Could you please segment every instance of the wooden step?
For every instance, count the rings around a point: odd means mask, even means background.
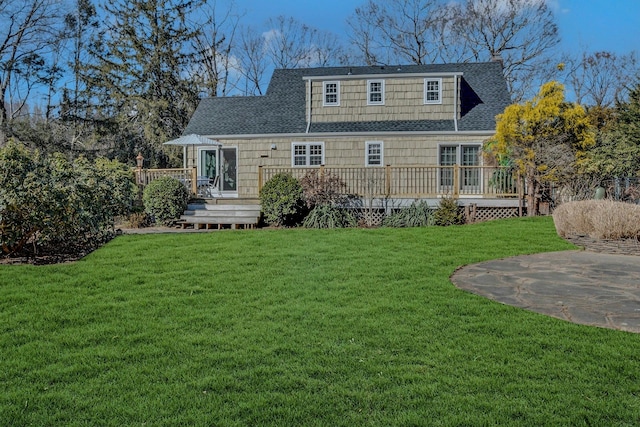
[[[184,220],[191,221],[196,219],[203,220],[213,220],[217,221],[223,219],[231,218],[242,219],[256,219],[260,217],[259,212],[245,212],[235,211],[223,213],[221,212],[190,211],[189,211],[186,211],[179,219]]]
[[[243,224],[257,224],[260,218],[256,216],[247,217],[249,216],[209,216],[183,215],[180,219],[183,223],[198,224],[204,224],[208,223],[213,224],[230,224],[234,223]]]
[[[204,203],[190,203],[188,208],[180,218],[179,224],[183,228],[192,227],[196,229],[227,228],[236,229],[240,227],[245,228],[249,227],[253,228],[259,223],[260,217],[260,206],[256,204],[224,205],[220,205]]]
[[[260,205],[260,199],[254,198],[195,198],[197,199],[192,199],[192,203],[196,204],[217,205],[219,206],[224,205],[231,205],[235,206],[240,205]]]
[[[237,223],[239,222],[227,223],[193,222],[178,221],[176,224],[184,229],[191,228],[198,230],[209,230],[218,229],[218,230],[226,228],[235,229],[252,229],[256,227],[258,223]]]
[[[252,205],[247,204],[245,205],[226,205],[204,204],[189,204],[187,207],[187,211],[196,211],[219,212],[242,211],[254,211],[259,214],[261,209],[259,205],[252,204]]]

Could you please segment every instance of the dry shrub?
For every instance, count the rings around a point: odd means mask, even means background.
[[[554,221],[557,233],[562,237],[566,237],[574,235],[586,235],[598,239],[613,239],[640,238],[640,206],[633,204],[608,200],[585,200],[565,203],[556,208],[553,214]]]
[[[144,212],[137,212],[130,214],[125,224],[130,228],[143,228],[147,227],[151,225],[151,220],[148,214]]]
[[[339,205],[344,203],[348,198],[345,193],[346,189],[346,184],[339,176],[329,172],[319,173],[315,170],[307,172],[304,177],[300,179],[300,183],[303,189],[304,199],[309,209],[322,205]]]

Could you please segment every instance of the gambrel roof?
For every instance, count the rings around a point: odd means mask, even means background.
[[[336,76],[369,76],[433,74],[446,74],[457,73],[461,75],[461,107],[458,131],[491,131],[495,129],[495,116],[501,113],[511,102],[500,62],[476,63],[389,66],[339,67],[325,67],[305,69],[278,69],[274,71],[266,94],[262,96],[214,97],[201,100],[184,133],[216,137],[229,136],[259,136],[286,134],[304,134],[307,130],[305,92],[305,79]],[[310,134],[401,132],[455,132],[454,118],[450,120],[427,120],[332,122],[312,123],[309,129]]]

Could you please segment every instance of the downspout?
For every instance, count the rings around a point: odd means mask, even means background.
[[[307,107],[307,121],[306,132],[304,133],[309,133],[311,124],[311,113],[312,109],[311,106],[312,86],[312,81],[310,78],[308,81],[309,86],[308,86]]]
[[[455,93],[454,100],[454,128],[455,132],[458,132],[458,121],[457,117],[458,111],[458,103],[460,99],[458,75],[454,75],[454,95]]]

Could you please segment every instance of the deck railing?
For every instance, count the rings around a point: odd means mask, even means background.
[[[384,167],[336,167],[322,166],[315,168],[283,167],[259,167],[259,190],[272,177],[279,173],[288,173],[297,178],[301,178],[310,171],[315,171],[321,175],[331,174],[339,177],[346,186],[345,192],[363,197],[398,197],[403,198],[436,197],[446,195],[454,197],[469,196],[495,198],[507,198],[518,197],[518,188],[516,175],[509,169],[500,167],[478,166],[394,166],[388,165]]]
[[[312,168],[259,166],[258,171],[258,191],[272,177],[279,173],[288,173],[297,178],[301,178],[311,171],[324,175],[333,174],[346,184],[344,192],[362,197],[377,198],[385,197],[406,198],[435,197],[448,196],[455,197],[514,198],[519,196],[516,174],[508,168],[481,166],[394,166],[388,165],[384,167],[335,167],[323,166]],[[201,190],[208,182],[202,184],[195,167],[181,169],[134,169],[138,185],[145,186],[155,179],[165,176],[170,176],[182,181],[193,195],[207,196]]]
[[[161,177],[169,176],[179,180],[184,183],[188,190],[194,195],[198,194],[198,184],[196,168],[178,168],[176,169],[134,169],[136,177],[136,183],[144,187],[153,181]]]

